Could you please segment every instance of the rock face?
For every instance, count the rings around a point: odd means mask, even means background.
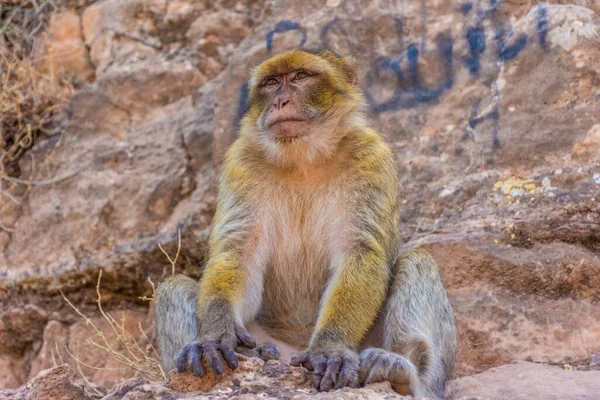
[[[552,366],[524,362],[520,362],[491,369],[480,374],[461,378],[449,382],[447,391],[449,397],[454,399],[465,398],[483,398],[491,400],[496,400],[522,398],[533,400],[560,399],[572,399],[591,400],[597,398],[600,388],[600,377],[597,371],[571,371]]]
[[[77,377],[75,370],[67,364],[65,364],[49,369],[41,371],[35,378],[30,381],[23,387],[18,390],[12,391],[0,391],[0,398],[5,399],[24,400],[29,399],[76,400],[88,400],[102,398],[100,394],[95,392],[85,385],[82,379]]]
[[[171,267],[158,245],[174,256],[180,231],[182,240],[176,270],[198,278],[206,253],[206,239],[215,204],[215,178],[224,151],[236,136],[236,127],[245,108],[246,85],[250,67],[268,56],[298,46],[331,48],[342,54],[354,54],[363,69],[363,82],[373,122],[395,151],[400,181],[402,235],[406,247],[423,246],[431,251],[439,265],[455,311],[460,339],[456,377],[466,376],[515,361],[588,366],[600,346],[600,286],[600,7],[596,0],[568,1],[397,2],[379,1],[227,1],[103,0],[60,3],[40,41],[39,51],[52,55],[52,68],[80,77],[63,131],[39,138],[21,163],[22,179],[36,179],[24,204],[17,206],[3,196],[0,220],[7,229],[0,232],[0,386],[15,388],[54,364],[53,357],[71,358],[63,349],[77,352],[74,338],[81,335],[81,323],[61,297],[61,291],[84,312],[96,315],[96,279],[100,268],[105,269],[102,287],[104,308],[119,316],[123,310],[133,322],[144,322],[148,303],[138,298],[151,295],[151,285],[170,273]],[[91,380],[109,386],[127,374],[82,368]],[[475,377],[490,391],[476,395],[503,398],[494,374]],[[514,378],[513,372],[525,376],[538,367],[522,363],[495,370]],[[539,372],[556,381],[573,372],[541,366]],[[87,359],[95,367],[113,367],[100,352]],[[155,387],[138,380],[137,388]]]
[[[311,374],[302,368],[291,367],[273,360],[264,363],[261,359],[243,359],[235,373],[226,370],[222,376],[211,374],[201,379],[190,372],[180,374],[173,371],[166,382],[151,382],[141,378],[128,379],[113,387],[105,396],[85,386],[76,375],[73,369],[66,364],[43,371],[20,390],[0,392],[0,398],[21,399],[82,399],[90,400],[100,398],[105,400],[180,399],[226,399],[230,398],[259,399],[349,399],[386,399],[413,398],[397,395],[387,382],[372,384],[360,389],[346,388],[330,392],[319,392],[311,387]],[[525,362],[519,362],[491,369],[478,375],[460,378],[449,382],[447,393],[448,399],[473,399],[500,400],[516,398],[539,400],[571,398],[585,400],[597,399],[597,395],[600,390],[600,371],[569,371],[556,367]]]

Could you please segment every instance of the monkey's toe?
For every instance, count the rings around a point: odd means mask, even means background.
[[[337,379],[335,383],[335,389],[339,389],[345,387],[350,387],[355,388],[359,386],[359,362],[356,358],[352,358],[344,357],[342,363]]]
[[[316,389],[320,391],[328,391],[334,389],[339,389],[345,387],[358,387],[359,381],[359,370],[360,362],[359,355],[353,351],[348,349],[335,349],[327,351],[314,353],[305,352],[298,355],[293,359],[292,363],[298,365],[302,365],[308,369],[313,371],[314,384]]]
[[[277,348],[277,346],[271,343],[265,343],[259,346],[260,359],[261,358],[266,361],[273,360],[277,360],[280,358],[280,354]]]
[[[238,346],[235,351],[238,353],[251,358],[259,358],[265,361],[276,360],[280,358],[280,354],[275,344],[269,343],[265,343],[251,349],[245,346]]]
[[[194,341],[187,344],[179,351],[177,356],[176,361],[177,368],[180,373],[188,368],[192,370],[195,374],[200,376],[204,375],[205,371],[202,362],[202,346],[198,341]]]
[[[258,350],[259,349],[250,349],[244,346],[238,346],[235,351],[240,354],[246,357],[251,358],[261,358],[261,356]]]
[[[328,391],[334,388],[335,383],[337,382],[339,373],[342,366],[342,357],[338,355],[332,355],[327,359],[325,372],[321,380],[319,390],[322,391]]]
[[[416,368],[412,362],[403,356],[399,354],[380,349],[371,348],[364,350],[361,354],[360,369],[361,381],[363,385],[384,381],[388,381],[393,385],[414,385],[418,384],[418,374]]]

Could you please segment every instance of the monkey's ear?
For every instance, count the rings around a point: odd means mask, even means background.
[[[353,56],[346,56],[341,59],[342,63],[342,69],[349,83],[354,86],[358,85],[360,78],[360,69],[356,60]]]
[[[357,61],[353,56],[342,57],[334,52],[330,50],[324,50],[319,53],[319,56],[327,60],[342,71],[346,79],[350,84],[355,86],[358,85],[360,77],[360,73]]]

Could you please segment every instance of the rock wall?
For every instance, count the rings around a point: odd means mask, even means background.
[[[352,0],[265,1],[104,0],[62,2],[35,46],[48,68],[73,74],[79,82],[70,104],[69,118],[61,134],[40,137],[20,165],[25,180],[42,163],[54,180],[33,185],[27,201],[19,207],[4,199],[0,219],[11,231],[0,231],[0,368],[0,385],[14,388],[52,364],[54,344],[76,351],[79,321],[60,295],[61,291],[82,310],[94,314],[98,269],[106,269],[102,285],[104,307],[116,313],[125,309],[133,322],[146,320],[147,303],[138,298],[151,293],[148,277],[157,283],[171,270],[158,244],[174,255],[179,231],[183,240],[177,269],[198,278],[215,201],[215,179],[224,149],[235,139],[237,124],[245,108],[246,85],[250,67],[272,54],[299,46],[330,48],[342,54],[354,54],[362,66],[371,119],[395,151],[400,181],[402,236],[407,247],[422,245],[431,251],[440,265],[456,314],[461,343],[455,376],[469,375],[513,361],[524,360],[540,363],[586,365],[600,346],[600,262],[600,6],[596,0],[550,1],[483,0],[479,2]],[[123,375],[85,371],[94,381],[110,385]],[[95,367],[107,366],[106,357],[98,353],[88,360]]]

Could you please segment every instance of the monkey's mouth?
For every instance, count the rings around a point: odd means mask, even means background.
[[[288,143],[298,139],[306,135],[305,129],[302,129],[301,124],[306,123],[306,119],[295,117],[288,117],[274,120],[268,126],[275,141],[282,143]]]
[[[306,120],[301,118],[295,117],[289,117],[287,118],[283,118],[272,121],[268,124],[267,128],[271,128],[277,125],[289,123],[301,122],[305,122]]]

